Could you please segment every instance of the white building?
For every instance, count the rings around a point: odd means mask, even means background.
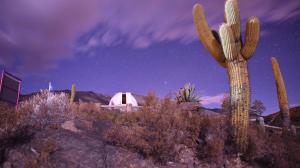
[[[119,108],[123,111],[122,109],[126,109],[124,110],[126,111],[131,111],[132,107],[138,107],[138,105],[137,101],[133,95],[129,92],[124,93],[120,92],[118,93],[116,93],[111,99],[109,103],[109,107]]]

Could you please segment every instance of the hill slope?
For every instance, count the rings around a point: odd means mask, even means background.
[[[100,93],[96,93],[91,91],[77,91],[75,97],[75,102],[84,102],[95,103],[99,103],[103,105],[108,105],[110,100],[112,96],[106,95]],[[144,96],[136,94],[133,94],[133,95],[136,99],[139,105],[144,105]],[[37,94],[39,92],[34,92],[34,93],[23,95],[20,96],[20,101],[24,101]],[[70,95],[71,91],[69,90],[57,90],[52,92],[60,93],[62,92]]]
[[[84,102],[99,103],[105,105],[109,104],[109,102],[111,98],[111,96],[108,96],[103,94],[95,93],[91,91],[77,91],[75,97],[75,102]],[[29,99],[31,97],[39,93],[37,92],[36,92],[29,94],[25,95],[21,95],[20,97],[20,101],[24,101]],[[60,93],[62,92],[70,95],[71,91],[69,90],[63,90],[59,91],[52,91],[56,93]]]
[[[279,112],[275,112],[277,113],[274,113],[264,117],[265,118],[265,122],[270,125],[279,126],[283,125],[282,124],[282,120],[281,116]],[[290,108],[290,111],[291,121],[293,125],[300,126],[300,106],[295,106],[297,107]]]

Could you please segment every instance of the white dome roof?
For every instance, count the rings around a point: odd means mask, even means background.
[[[119,106],[131,104],[133,106],[138,106],[138,104],[136,100],[133,95],[129,92],[124,93],[120,92],[119,92],[115,94],[111,99],[109,103],[109,106]]]

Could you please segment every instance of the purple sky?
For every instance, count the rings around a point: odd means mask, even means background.
[[[27,93],[47,87],[50,80],[55,89],[61,89],[70,88],[73,82],[77,85],[78,90],[90,90],[103,93],[110,94],[120,91],[130,91],[140,94],[145,94],[150,90],[154,90],[161,96],[172,95],[186,82],[194,83],[204,99],[203,104],[208,107],[219,107],[218,102],[229,89],[226,70],[218,65],[200,43],[197,37],[193,22],[192,8],[195,3],[203,3],[209,23],[212,27],[217,29],[224,19],[224,0],[91,0],[1,0],[0,5],[0,69],[4,68],[17,75],[23,79],[22,93]],[[254,15],[259,17],[262,23],[262,36],[256,53],[250,61],[249,65],[252,95],[252,99],[260,99],[266,104],[268,113],[277,110],[276,90],[269,57],[276,55],[278,59],[286,82],[290,106],[300,105],[300,49],[299,45],[300,37],[300,1],[290,0],[239,0],[243,24],[248,17]],[[245,30],[244,24],[241,30]]]

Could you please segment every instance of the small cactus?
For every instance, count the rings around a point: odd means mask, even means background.
[[[185,102],[198,102],[200,101],[198,96],[196,94],[195,90],[195,86],[188,83],[186,84],[185,84],[183,88],[179,88],[181,89],[177,92],[176,96],[176,100],[178,104]]]
[[[76,91],[76,85],[74,84],[72,84],[71,94],[70,99],[70,103],[73,103],[75,99]]]
[[[240,18],[237,0],[226,0],[225,7],[225,23],[222,24],[219,31],[220,36],[208,26],[204,13],[203,7],[199,4],[194,5],[193,14],[196,27],[201,42],[208,50],[218,63],[227,69],[230,81],[231,113],[231,124],[233,128],[234,138],[236,144],[239,150],[245,151],[246,149],[248,139],[247,139],[249,120],[248,122],[250,106],[250,86],[249,82],[247,61],[251,58],[256,48],[259,39],[260,29],[260,25],[259,20],[255,17],[250,17],[247,22],[245,42],[243,43],[241,39]]]
[[[274,57],[271,58],[271,59],[273,71],[276,83],[278,99],[280,110],[281,115],[283,119],[283,131],[284,135],[289,129],[291,125],[290,116],[289,112],[288,101],[285,84],[280,70],[280,67],[276,58]]]

